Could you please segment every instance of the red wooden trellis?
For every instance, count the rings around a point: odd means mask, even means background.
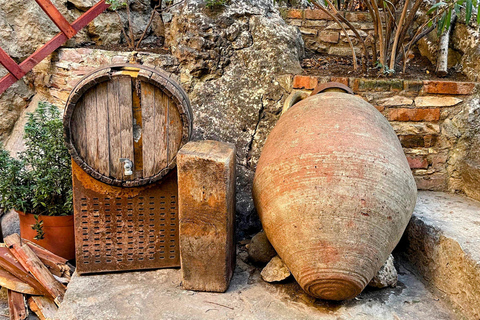
[[[18,64],[0,47],[0,63],[10,72],[0,80],[0,95],[19,79],[20,79],[42,60],[62,45],[110,6],[104,0],[100,1],[71,24],[65,18],[51,2],[50,0],[35,0],[37,3],[61,31],[43,46],[36,51],[24,61]]]

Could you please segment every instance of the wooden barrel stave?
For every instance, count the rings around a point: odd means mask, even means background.
[[[192,114],[188,97],[181,87],[172,81],[169,74],[143,66],[117,65],[102,68],[93,72],[80,80],[73,90],[67,102],[64,119],[65,137],[69,150],[77,164],[93,177],[108,184],[131,187],[158,181],[175,166],[176,153],[190,138],[192,127]],[[133,175],[125,175],[123,165],[118,159],[125,158],[133,161]]]

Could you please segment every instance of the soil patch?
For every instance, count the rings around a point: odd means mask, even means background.
[[[373,78],[400,78],[405,79],[434,80],[464,81],[468,81],[467,77],[453,68],[449,69],[447,77],[441,78],[435,74],[435,66],[425,57],[421,56],[419,52],[414,52],[414,58],[408,64],[405,73],[398,71],[392,74],[383,74],[379,69],[369,64],[367,68],[367,72],[363,72],[359,58],[358,60],[359,68],[355,72],[353,68],[353,61],[352,57],[338,56],[308,52],[306,54],[306,58],[303,59],[301,63],[305,75],[316,76],[358,77]]]

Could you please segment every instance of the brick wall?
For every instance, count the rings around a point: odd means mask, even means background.
[[[374,80],[370,79],[339,77],[315,77],[298,75],[293,78],[293,89],[313,90],[317,84],[332,81],[340,82],[352,88],[355,93],[373,105],[387,118],[397,134],[405,152],[419,189],[442,191],[462,191],[462,183],[458,168],[456,147],[463,132],[452,132],[451,125],[455,125],[456,117],[465,110],[472,96],[478,89],[476,84],[472,82],[428,81],[415,81],[398,79]]]
[[[349,46],[348,41],[343,32],[336,22],[330,17],[319,9],[285,9],[282,13],[284,18],[287,23],[298,27],[304,40],[306,48],[322,53],[345,56],[351,56],[351,50]],[[370,16],[368,12],[340,12],[344,17],[352,23],[359,33],[367,43],[373,40],[373,24]],[[359,43],[352,31],[347,29],[349,35],[357,53],[361,54],[361,48]]]

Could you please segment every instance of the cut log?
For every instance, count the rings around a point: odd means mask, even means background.
[[[449,47],[450,35],[452,28],[453,23],[454,23],[456,18],[455,11],[452,10],[451,22],[448,29],[440,36],[439,43],[439,48],[438,52],[437,61],[436,75],[440,77],[446,77],[448,74],[448,55]]]
[[[58,309],[54,302],[49,298],[37,296],[33,296],[28,299],[28,305],[31,310],[38,316],[40,320],[54,320]]]
[[[64,285],[57,281],[43,263],[30,248],[26,243],[22,245],[20,237],[18,234],[14,234],[5,238],[5,242],[11,250],[13,254],[26,270],[28,270],[49,293],[54,298],[54,302],[58,305],[62,302],[66,289]]]
[[[23,243],[26,243],[38,257],[45,265],[53,275],[70,280],[75,268],[67,262],[68,260],[53,253],[35,243],[30,241],[26,239],[22,239]]]
[[[0,268],[0,286],[19,293],[34,295],[41,295],[42,293],[34,288],[28,284],[20,280],[5,270]]]
[[[26,319],[28,315],[28,311],[25,304],[25,299],[23,295],[23,294],[14,291],[8,290],[7,292],[8,296],[8,300],[10,316],[10,320],[22,320]]]
[[[12,254],[8,248],[4,247],[0,247],[0,266],[14,276],[23,282],[28,284],[43,295],[50,295],[45,289],[19,262]]]

